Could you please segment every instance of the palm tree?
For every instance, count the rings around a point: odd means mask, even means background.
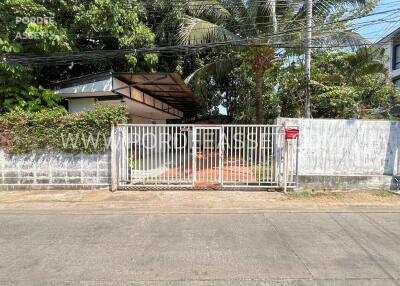
[[[274,59],[279,49],[273,46],[290,41],[302,41],[305,13],[305,1],[300,0],[186,0],[187,13],[178,31],[178,42],[183,45],[205,43],[211,43],[238,39],[252,47],[249,50],[248,62],[251,66],[255,76],[256,118],[256,123],[261,125],[264,121],[264,114],[262,97],[263,93],[263,78],[266,71],[273,65]],[[369,1],[365,0],[314,0],[313,8],[319,20],[314,20],[314,26],[319,21],[323,23],[332,10],[339,5],[365,6]],[[351,32],[338,38],[338,32],[344,33],[343,26],[339,26],[342,30],[336,31],[330,27],[330,31],[326,31],[320,39],[322,41],[333,41],[338,40],[343,41],[347,39],[355,40]],[[189,79],[194,78],[190,75]],[[213,65],[208,65],[207,68]]]

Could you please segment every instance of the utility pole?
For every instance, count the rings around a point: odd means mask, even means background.
[[[273,27],[273,31],[275,35],[278,31],[278,25],[276,11],[276,0],[270,0],[271,10],[272,21]]]
[[[306,28],[305,51],[305,63],[304,68],[305,68],[304,72],[305,86],[305,95],[304,114],[305,118],[311,118],[311,88],[310,84],[311,78],[311,55],[312,33],[312,0],[306,0]]]

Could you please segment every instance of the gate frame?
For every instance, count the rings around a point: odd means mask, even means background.
[[[221,184],[220,188],[235,188],[239,187],[247,189],[248,188],[255,188],[264,189],[281,188],[286,193],[287,189],[293,189],[298,187],[299,140],[300,136],[296,138],[295,170],[292,170],[292,176],[296,177],[295,181],[292,181],[290,186],[288,186],[287,177],[288,179],[288,149],[288,144],[290,140],[286,139],[283,132],[289,127],[285,123],[281,125],[266,125],[244,124],[234,125],[236,124],[211,124],[207,125],[187,124],[183,124],[180,126],[191,126],[193,131],[193,138],[196,138],[196,129],[215,129],[220,130],[219,148],[219,181]],[[224,126],[251,127],[271,127],[282,128],[283,131],[280,135],[283,145],[281,148],[281,154],[278,152],[283,169],[283,172],[278,172],[277,176],[281,178],[281,180],[278,179],[276,186],[254,185],[224,185],[223,170],[223,162],[225,147],[223,141],[221,145],[221,140],[224,140]],[[116,126],[112,125],[110,138],[111,144],[111,191],[113,192],[117,191],[120,187],[131,188],[139,187],[140,188],[186,188],[195,189],[199,187],[194,186],[196,174],[195,156],[193,155],[196,147],[195,143],[197,140],[192,141],[192,163],[195,163],[192,166],[193,177],[191,186],[183,185],[156,184],[151,186],[147,185],[133,185],[121,186],[119,180],[119,173],[117,161],[118,159],[116,133],[118,127],[141,126],[149,125],[154,126],[160,125],[167,126],[170,124],[117,124]],[[298,126],[290,126],[290,128],[295,128]],[[195,170],[193,173],[193,166]],[[277,168],[278,171],[281,168]]]

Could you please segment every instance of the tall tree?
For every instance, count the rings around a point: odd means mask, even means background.
[[[135,0],[116,1],[112,0],[88,0],[83,2],[72,0],[2,0],[0,4],[0,30],[0,54],[19,52],[41,54],[70,51],[90,51],[110,49],[128,49],[153,46],[155,36],[152,30],[144,24],[140,10]],[[141,56],[130,54],[125,57],[101,59],[88,63],[75,62],[68,66],[48,66],[44,67],[34,66],[24,67],[10,64],[0,58],[0,113],[18,106],[27,109],[35,109],[54,105],[55,96],[51,97],[51,91],[43,87],[58,80],[111,69],[120,70],[145,71],[152,71],[157,61],[157,56],[153,54]],[[45,17],[53,20],[42,22],[36,20]],[[37,104],[29,104],[33,102]]]
[[[303,31],[300,27],[304,27],[305,19],[305,1],[297,0],[281,0],[277,6],[275,0],[251,0],[247,1],[237,0],[222,1],[212,0],[214,5],[210,5],[210,1],[196,0],[189,0],[188,3],[197,9],[188,10],[188,14],[181,25],[179,31],[179,43],[186,44],[211,43],[239,39],[253,47],[248,54],[248,62],[252,67],[255,78],[256,116],[256,123],[264,123],[263,94],[263,77],[266,71],[273,66],[274,60],[278,51],[274,46],[287,42],[300,41],[304,38]],[[346,7],[350,5],[362,7],[369,11],[377,1],[359,0],[322,0],[313,2],[313,8],[315,15],[314,24],[322,24],[329,20],[334,8],[344,16],[344,9],[336,9],[339,7]],[[354,41],[354,34],[345,32],[343,23],[324,31],[318,40],[322,42],[334,42],[338,40],[342,42],[347,40]],[[343,37],[337,37],[340,33]]]

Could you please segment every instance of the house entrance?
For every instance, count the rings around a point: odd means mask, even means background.
[[[276,125],[216,125],[164,124],[126,124],[116,126],[112,132],[112,166],[113,188],[119,189],[141,187],[183,187],[193,188],[208,187],[257,188],[293,188],[297,186],[297,163],[298,137],[293,138],[285,137],[285,127]]]

